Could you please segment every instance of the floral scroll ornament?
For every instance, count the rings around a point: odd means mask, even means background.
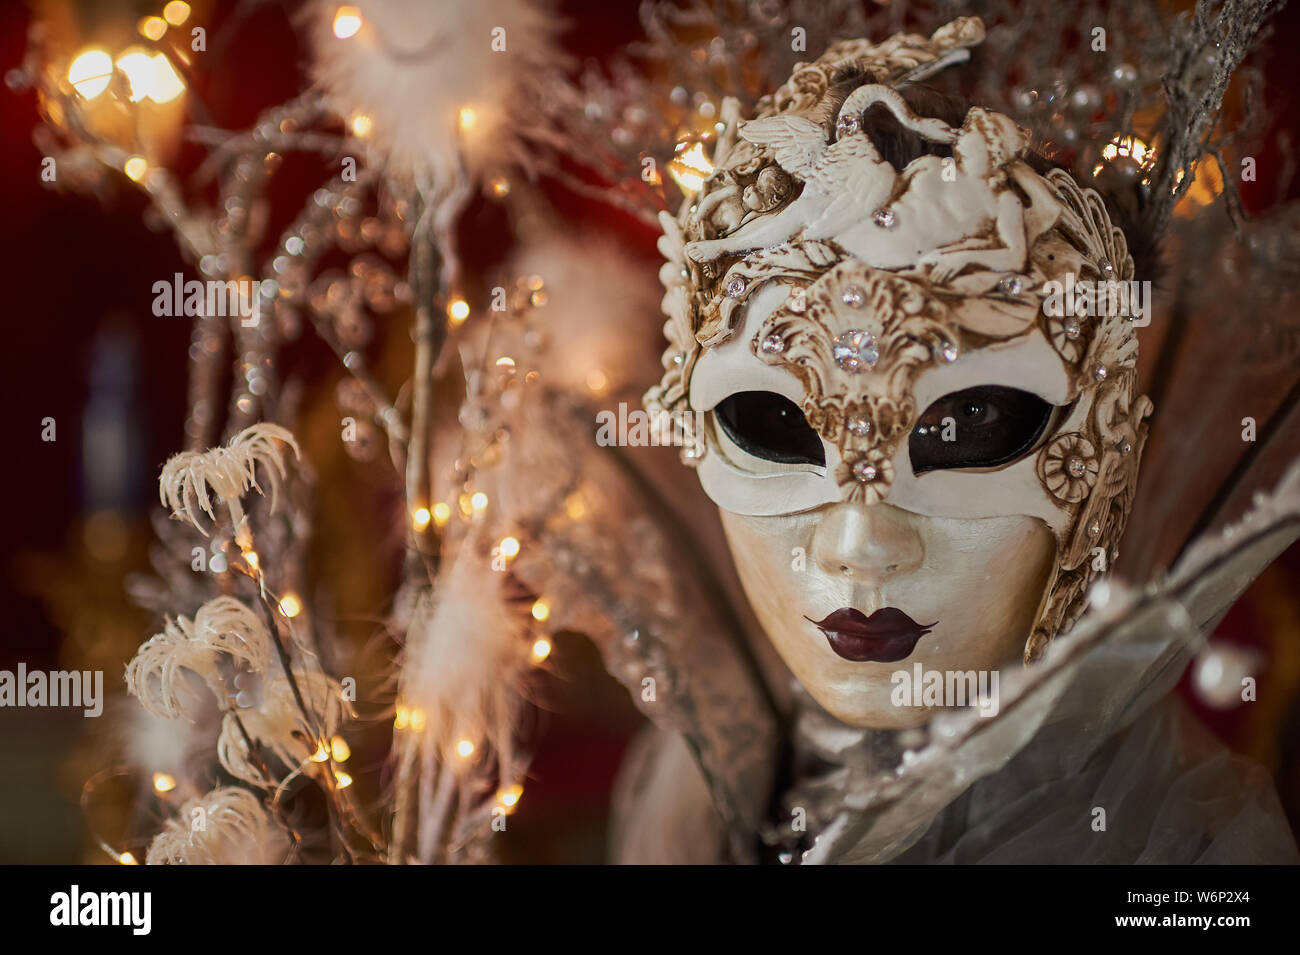
[[[1049,492],[1059,500],[1069,503],[1075,503],[1084,499],[1096,483],[1099,464],[1095,448],[1089,440],[1079,433],[1073,432],[1057,436],[1040,455],[1037,464],[1037,475]]]
[[[915,375],[933,363],[953,360],[959,351],[951,315],[943,302],[928,293],[923,282],[874,269],[854,259],[846,259],[820,276],[807,289],[797,289],[784,304],[764,320],[749,347],[763,362],[787,368],[804,386],[803,410],[811,427],[838,448],[843,462],[835,474],[844,499],[870,504],[883,499],[893,481],[892,457],[915,423],[917,412],[911,393]]]

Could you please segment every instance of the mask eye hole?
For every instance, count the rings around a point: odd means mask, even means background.
[[[786,397],[771,392],[749,391],[735,393],[722,400],[714,410],[715,418],[728,438],[745,452],[761,459],[778,463],[825,465],[825,455],[821,438],[808,423],[801,409]]]
[[[1056,408],[1030,392],[1003,386],[979,386],[951,393],[940,398],[928,407],[909,436],[909,451],[913,472],[918,475],[929,470],[994,467],[1010,463],[1022,457],[1034,447],[1044,433]]]

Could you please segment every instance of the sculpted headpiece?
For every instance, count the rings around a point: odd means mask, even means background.
[[[1133,395],[1137,342],[1128,293],[1134,263],[1100,196],[1031,152],[1029,134],[1005,115],[974,106],[953,122],[917,112],[914,82],[966,58],[985,32],[979,19],[961,17],[926,37],[901,33],[876,46],[861,39],[834,44],[814,63],[804,64],[745,121],[733,99],[725,102],[713,171],[675,217],[662,214],[667,349],[664,378],[645,398],[651,412],[703,413],[705,444],[689,456],[714,503],[737,514],[788,515],[842,500],[892,505],[932,517],[972,519],[1004,514],[1031,514],[1048,524],[1057,539],[1056,569],[1024,654],[1029,661],[1082,613],[1090,580],[1110,565],[1131,504],[1150,401]],[[826,447],[823,467],[764,469],[726,439],[713,410],[731,393],[743,365],[745,378],[795,401]],[[960,415],[933,402],[959,389],[1010,385],[1053,406],[1030,448],[1020,448],[1012,463],[967,468],[942,456]],[[909,156],[886,155],[874,133],[884,123],[913,145]]]

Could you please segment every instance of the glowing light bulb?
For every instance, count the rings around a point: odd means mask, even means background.
[[[138,182],[142,180],[148,171],[148,162],[142,156],[132,156],[123,164],[123,170],[126,176],[133,181]]]
[[[580,520],[587,515],[587,506],[585,500],[579,491],[575,491],[568,496],[564,503],[566,513],[572,520]]]
[[[510,184],[508,180],[503,177],[496,177],[490,183],[490,188],[493,195],[498,198],[503,198],[509,195],[510,191]]]
[[[535,620],[540,622],[547,620],[550,614],[550,608],[542,599],[538,599],[533,604],[531,610],[531,614]]]
[[[352,784],[353,780],[352,778],[347,772],[335,771],[335,778],[338,789],[346,788]]]
[[[153,76],[148,96],[152,100],[157,103],[166,103],[179,97],[186,89],[184,82],[173,66],[169,58],[164,53],[157,53],[152,57],[153,67]]]
[[[332,759],[336,762],[344,762],[350,757],[351,751],[346,741],[341,736],[335,735],[330,739],[330,752]]]
[[[552,648],[550,641],[545,638],[539,638],[534,643],[532,649],[532,654],[533,658],[536,662],[540,662],[544,660],[550,655]]]
[[[108,86],[113,74],[113,62],[108,53],[100,49],[89,49],[78,55],[69,66],[68,79],[76,91],[88,100],[93,99],[102,93]]]
[[[158,103],[164,103],[175,99],[185,91],[185,84],[164,53],[152,54],[140,47],[131,47],[116,60],[116,67],[127,77],[130,89],[129,102],[139,102],[146,98]]]
[[[410,709],[403,705],[397,705],[395,714],[394,725],[395,729],[406,729],[410,724]]]
[[[420,708],[412,708],[410,716],[410,726],[413,731],[420,732],[427,726],[427,716],[424,710]]]
[[[704,181],[714,170],[713,164],[704,151],[703,143],[697,141],[688,147],[683,148],[685,144],[679,144],[677,154],[668,165],[669,176],[685,193],[694,193],[699,191]]]
[[[317,763],[323,763],[329,758],[330,754],[324,740],[318,742],[315,752],[310,757],[310,761]]]
[[[123,865],[137,865],[139,864],[131,852],[123,852],[118,858],[118,862]]]
[[[248,550],[243,552],[244,559],[250,569],[256,572],[260,569],[260,560],[258,554],[253,550]]]
[[[588,389],[595,393],[599,394],[604,392],[608,385],[608,380],[606,375],[601,371],[597,369],[592,369],[587,374],[585,379]]]
[[[432,512],[433,519],[437,527],[443,527],[448,521],[451,515],[451,507],[445,502],[437,502],[434,506]]]
[[[512,808],[517,805],[524,789],[520,784],[513,784],[499,791],[498,795],[498,799],[501,805],[507,808]]]
[[[477,121],[477,112],[471,107],[465,106],[460,109],[458,117],[459,124],[461,131],[467,131],[474,127]]]
[[[130,87],[129,102],[138,102],[146,97],[151,92],[154,80],[155,67],[152,55],[137,47],[129,50],[117,58],[116,67],[127,76]]]
[[[475,746],[473,742],[467,739],[462,739],[456,745],[456,753],[463,758],[467,758],[472,755],[475,750]]]
[[[302,603],[299,597],[293,592],[289,592],[282,597],[279,603],[280,612],[289,618],[293,618],[299,615],[302,609]]]
[[[1149,148],[1146,143],[1135,137],[1120,137],[1103,147],[1102,152],[1103,159],[1112,160],[1121,157],[1130,157],[1140,165],[1144,164],[1148,156]]]
[[[167,28],[167,24],[162,18],[155,16],[149,16],[141,19],[138,24],[138,32],[146,38],[152,41],[158,41],[165,35]]]
[[[480,512],[486,508],[488,504],[488,496],[483,492],[475,492],[470,499],[470,504],[474,511]]]
[[[350,121],[350,128],[354,135],[360,138],[364,138],[370,135],[373,128],[373,121],[368,115],[362,114],[355,114]]]
[[[511,537],[506,537],[499,542],[499,551],[504,557],[511,558],[518,554],[520,550],[520,545],[518,539]]]
[[[178,26],[184,23],[190,15],[191,9],[189,5],[181,0],[172,0],[163,7],[163,17],[171,26]]]
[[[355,6],[346,5],[338,7],[332,25],[332,29],[336,38],[347,39],[356,35],[360,30],[363,24],[362,12]]]
[[[156,791],[160,793],[170,792],[176,788],[176,780],[170,774],[159,772],[153,773],[153,786]]]
[[[470,313],[470,306],[464,299],[456,298],[449,303],[447,309],[447,313],[453,326],[457,326],[464,322],[468,317]]]
[[[418,531],[422,531],[429,525],[431,518],[430,510],[426,507],[421,506],[416,508],[412,513],[412,521],[414,528]]]

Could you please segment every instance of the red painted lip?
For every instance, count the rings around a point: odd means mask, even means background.
[[[845,659],[855,662],[897,662],[911,655],[919,639],[930,632],[937,622],[927,625],[918,624],[903,611],[892,607],[883,607],[868,617],[855,608],[842,608],[832,612],[820,622],[806,618],[824,633],[833,651]]]

